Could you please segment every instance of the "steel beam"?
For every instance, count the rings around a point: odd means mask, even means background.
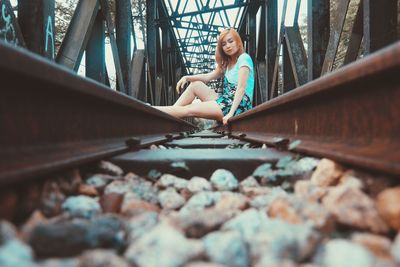
[[[339,0],[338,7],[335,13],[332,30],[330,36],[325,57],[321,71],[321,75],[325,74],[332,71],[333,66],[336,56],[339,45],[340,40],[343,30],[348,9],[351,0]]]
[[[353,26],[353,27],[345,57],[343,65],[344,64],[345,65],[356,60],[358,56],[362,41],[363,35],[363,0],[360,0],[357,12]]]
[[[397,38],[397,17],[398,13],[397,0],[383,0],[379,1],[373,0],[364,0],[364,19],[363,23],[364,29],[364,44],[366,54],[372,53],[394,42]]]
[[[392,174],[400,175],[400,107],[398,103],[400,96],[400,41],[395,44],[381,51],[350,64],[332,73],[254,108],[230,120],[230,129],[233,134],[245,133],[248,139],[273,144],[275,140],[282,140],[287,139],[288,143],[292,143],[294,151],[321,157],[327,157],[337,161]]]
[[[267,41],[266,39],[267,45],[266,58],[267,66],[266,64],[267,85],[265,89],[267,99],[270,99],[271,92],[274,72],[274,67],[277,49],[278,43],[278,9],[277,0],[271,0],[267,2],[267,16],[266,20],[267,26]]]
[[[296,87],[305,84],[307,81],[307,60],[306,53],[298,26],[293,27],[286,27],[285,31],[285,35],[286,45],[288,49],[288,54]]]
[[[82,0],[79,1],[72,18],[65,36],[58,52],[56,59],[57,63],[65,66],[75,71],[79,68],[82,56],[85,49],[91,33],[92,29],[99,7],[98,0]]]
[[[283,92],[281,93],[286,93],[296,88],[296,84],[294,72],[295,68],[292,68],[289,49],[290,50],[288,43],[289,43],[286,36],[285,36],[283,40],[282,47],[283,51],[282,66],[282,74]]]
[[[114,64],[116,73],[117,83],[118,85],[117,90],[126,94],[125,85],[122,72],[118,49],[115,34],[115,29],[114,24],[111,17],[111,12],[109,6],[109,0],[99,0],[101,8],[101,11],[105,19],[108,30],[111,47],[113,56]]]
[[[116,6],[116,16],[115,20],[116,26],[116,41],[118,49],[120,62],[121,66],[122,75],[125,87],[125,94],[132,96],[132,88],[130,87],[131,73],[132,73],[130,68],[132,59],[131,52],[131,44],[132,30],[130,20],[131,22],[132,13],[131,0],[119,0],[115,2]]]
[[[18,8],[18,20],[21,27],[21,30],[28,49],[35,53],[42,55],[54,61],[55,55],[55,5],[54,0],[32,0],[28,1],[19,1]]]
[[[142,101],[146,101],[146,97],[145,76],[145,51],[143,50],[136,50],[136,51],[133,56],[132,65],[132,81],[131,79],[132,86],[131,84],[133,94],[132,95],[133,97]]]
[[[90,38],[88,42],[86,47],[86,51],[85,55],[86,59],[85,63],[86,67],[86,77],[93,79],[103,84],[107,83],[106,82],[106,76],[105,53],[105,27],[103,17],[101,12],[97,12],[97,15],[93,27]]]
[[[328,45],[330,33],[330,0],[308,0],[308,28],[307,32],[308,36],[308,81],[311,81],[321,76],[321,71]]]

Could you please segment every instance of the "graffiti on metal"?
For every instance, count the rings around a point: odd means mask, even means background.
[[[5,1],[0,1],[1,10],[0,19],[0,40],[3,40],[9,43],[16,45],[20,44],[19,43],[17,36],[16,30],[14,26],[13,21],[12,10],[9,9],[9,7]]]
[[[51,58],[54,59],[55,52],[54,41],[54,36],[53,25],[52,20],[53,22],[52,16],[48,16],[47,21],[45,36],[45,53],[47,54],[51,53]],[[50,49],[49,47],[50,45]]]

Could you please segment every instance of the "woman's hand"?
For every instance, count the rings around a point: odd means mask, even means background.
[[[228,121],[232,116],[233,118],[233,114],[229,113],[225,116],[224,116],[222,121],[224,125],[227,125]]]
[[[180,92],[182,88],[183,90],[183,88],[188,81],[187,77],[185,76],[183,76],[178,82],[176,86],[176,90],[179,95]]]

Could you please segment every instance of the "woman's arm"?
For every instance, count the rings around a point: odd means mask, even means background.
[[[214,71],[210,72],[211,73],[193,75],[183,76],[178,82],[176,88],[177,92],[179,93],[186,83],[189,82],[200,81],[204,83],[208,83],[209,81],[217,79],[223,76],[223,72],[218,66]]]
[[[247,82],[249,75],[250,72],[249,67],[245,66],[241,66],[239,70],[238,75],[238,85],[235,93],[233,102],[231,108],[229,112],[226,116],[223,117],[223,124],[227,124],[228,120],[235,114],[235,112],[243,98],[244,94],[245,96]]]

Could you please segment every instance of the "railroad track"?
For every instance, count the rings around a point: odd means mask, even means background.
[[[230,266],[280,266],[286,262],[290,266],[306,262],[330,266],[327,262],[341,248],[361,255],[360,266],[379,266],[384,263],[396,265],[399,260],[400,237],[394,239],[399,226],[398,201],[391,200],[399,195],[396,178],[400,173],[400,111],[397,103],[400,95],[400,43],[260,106],[233,119],[228,127],[217,126],[212,132],[199,132],[194,125],[168,116],[140,102],[110,90],[100,84],[84,79],[65,69],[19,49],[0,43],[0,65],[2,88],[0,103],[0,149],[1,216],[26,228],[18,233],[34,252],[39,258],[72,256],[91,267],[89,258],[105,260],[101,251],[92,251],[89,256],[81,254],[87,249],[109,248],[117,252],[108,254],[108,260],[139,266],[194,266],[193,261],[209,261]],[[155,223],[146,229],[155,236],[142,236],[139,228],[133,230],[128,219],[140,224],[139,214],[146,216],[143,225],[154,219]],[[0,248],[0,256],[8,247],[4,246],[18,234],[4,221],[2,234],[7,237]],[[182,178],[192,180],[194,176],[203,177],[199,191],[189,189]],[[240,232],[257,220],[262,221],[252,233]],[[147,250],[167,253],[164,260],[143,252]],[[289,232],[293,233],[282,247],[273,247]],[[184,243],[187,248],[168,249],[171,243]],[[234,187],[218,184],[233,177]],[[216,244],[223,246],[225,256],[214,253],[220,249],[210,244]],[[394,215],[389,211],[388,202],[396,202]],[[224,172],[213,178],[217,169],[229,170],[232,174]],[[107,217],[106,212],[121,213],[120,217]],[[199,193],[204,202],[190,200]],[[36,215],[26,222],[27,216],[36,210]],[[123,232],[122,239],[109,232]],[[239,217],[244,220],[244,225],[232,220]],[[41,216],[59,216],[49,221]],[[99,232],[90,232],[93,226],[99,226]],[[378,245],[384,256],[372,249]],[[323,253],[315,248],[320,245],[326,248]],[[43,259],[29,259],[32,265]],[[79,237],[93,235],[92,241]],[[100,160],[106,160],[112,163],[96,164]],[[323,156],[338,161],[320,160]],[[160,233],[166,233],[169,239],[164,240]],[[312,207],[315,212],[307,213],[307,207]],[[266,229],[276,228],[276,235]],[[159,241],[160,247],[148,245]],[[252,243],[264,248],[262,253]],[[261,237],[272,236],[271,242]],[[357,235],[357,230],[369,233]],[[232,251],[230,243],[238,245]],[[77,198],[77,194],[91,197]],[[276,250],[276,254],[263,253]],[[84,218],[77,222],[72,218]],[[125,229],[127,223],[131,229]]]

